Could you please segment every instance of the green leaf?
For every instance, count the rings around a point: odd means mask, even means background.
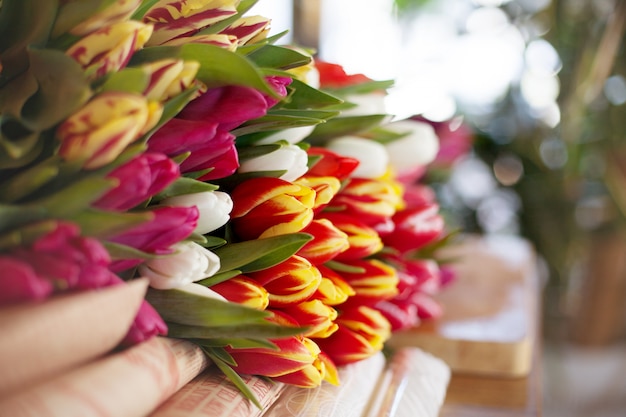
[[[271,267],[285,260],[294,254],[309,241],[313,238],[311,235],[303,233],[294,233],[267,238],[228,244],[214,251],[221,260],[221,267],[219,272],[234,270],[240,270],[244,273],[257,271]]]
[[[156,126],[149,132],[145,136],[146,140],[169,120],[174,117],[190,102],[197,92],[197,87],[193,87],[186,90],[164,103],[162,116]]]
[[[318,125],[307,139],[314,145],[319,144],[334,138],[351,134],[352,135],[369,130],[374,127],[384,123],[391,117],[385,114],[373,115],[340,117],[328,120],[326,123]]]
[[[164,320],[184,325],[197,326],[195,327],[209,326],[213,328],[228,327],[235,325],[249,325],[257,323],[270,323],[265,320],[269,313],[257,310],[238,304],[193,294],[179,289],[161,290],[149,289],[146,298],[155,309],[160,313]]]
[[[386,129],[382,127],[375,127],[362,135],[383,144],[390,143],[401,138],[405,137],[411,133],[411,132],[402,133],[396,132]]]
[[[324,266],[325,266],[333,270],[341,272],[345,272],[357,274],[361,274],[366,272],[365,268],[345,264],[337,261],[332,260],[325,263]]]
[[[0,89],[12,79],[26,70],[29,65],[26,50],[27,46],[38,47],[44,46],[48,38],[57,13],[58,5],[58,0],[4,0],[0,9],[0,60],[4,69],[0,73]]]
[[[108,76],[102,86],[100,87],[101,91],[122,91],[132,93],[142,94],[150,84],[150,77],[147,72],[140,68],[135,68],[127,67],[120,71],[115,72]]]
[[[81,66],[74,60],[60,51],[50,50],[34,50],[28,50],[31,64],[30,70],[38,83],[38,91],[27,100],[22,108],[21,117],[22,121],[27,128],[34,131],[41,131],[49,128],[66,118],[80,108],[90,97],[92,93]]]
[[[250,159],[262,156],[276,151],[282,148],[282,144],[273,143],[275,144],[256,145],[238,149],[238,155],[240,160]]]
[[[226,350],[222,348],[215,347],[210,349],[212,356],[212,358],[217,359],[217,360],[229,365],[230,366],[237,366],[237,364],[233,357]]]
[[[153,6],[161,0],[142,0],[141,4],[139,7],[132,16],[131,19],[136,20],[142,20],[143,17],[148,10]]]
[[[166,198],[183,195],[205,192],[212,192],[218,189],[218,186],[193,179],[185,177],[180,177],[173,183],[164,190],[153,197],[153,201],[160,201]]]
[[[278,350],[277,345],[266,339],[242,338],[217,338],[213,339],[191,339],[192,342],[204,347],[222,347],[229,346],[234,349],[245,348],[264,348],[274,350]]]
[[[251,324],[247,323],[235,325],[209,326],[197,326],[168,322],[168,336],[177,338],[188,339],[204,339],[227,338],[258,338],[279,339],[304,333],[308,329],[299,327],[291,327],[283,326],[268,322]]]
[[[390,88],[394,85],[394,80],[381,80],[379,81],[372,81],[356,84],[345,86],[346,87],[328,89],[333,93],[341,96],[346,95],[362,94],[366,94],[371,93],[377,91],[386,90]]]
[[[33,205],[42,207],[52,216],[60,218],[70,219],[79,212],[83,210],[107,192],[114,184],[111,179],[99,178],[87,177],[71,184],[50,195],[30,203]]]
[[[282,103],[278,104],[279,107],[284,108],[300,109],[313,108],[317,109],[342,104],[344,100],[328,93],[317,89],[299,80],[294,78],[288,88],[288,89],[294,92],[289,96],[289,100]]]
[[[240,375],[235,372],[232,368],[225,363],[220,360],[218,356],[213,353],[213,349],[209,348],[204,348],[205,353],[211,358],[218,367],[225,375],[240,391],[245,397],[255,404],[258,409],[262,410],[263,408],[253,392],[243,380]]]
[[[103,241],[102,244],[106,248],[112,259],[116,260],[133,259],[155,259],[160,256],[141,251],[133,247],[125,245],[107,241]]]
[[[208,236],[204,236],[204,241],[201,245],[204,247],[209,248],[216,248],[224,245],[228,242],[224,239],[219,237],[207,235]]]
[[[48,221],[44,221],[28,224],[15,230],[13,230],[7,233],[0,235],[0,250],[8,250],[15,247],[31,245],[33,243],[42,236],[56,229],[58,225],[57,220],[50,220]]]
[[[131,228],[146,222],[154,218],[153,214],[149,212],[125,212],[121,213],[91,209],[87,209],[78,213],[73,216],[72,220],[81,227],[82,234],[99,238],[106,238],[114,236]]]
[[[215,285],[228,280],[237,276],[241,275],[241,271],[237,270],[228,271],[216,274],[213,276],[196,282],[199,284],[208,287]]]
[[[0,184],[0,199],[5,203],[13,203],[27,196],[52,180],[59,174],[59,162],[57,158],[53,157],[17,173],[17,174],[8,180]]]
[[[46,219],[49,217],[47,210],[43,207],[34,205],[12,205],[0,204],[0,233],[19,228],[27,224]]]
[[[285,174],[286,170],[280,170],[276,171],[260,171],[241,173],[236,173],[224,178],[213,180],[221,189],[227,190],[231,190],[239,184],[252,178],[265,177],[273,177],[278,178]]]
[[[244,135],[258,132],[273,131],[297,127],[316,125],[324,122],[323,119],[287,115],[273,114],[269,114],[247,122],[240,127],[231,131],[235,136]]]
[[[253,61],[257,65],[261,67],[266,67],[284,70],[298,67],[309,64],[312,60],[312,58],[297,51],[289,48],[267,44],[248,55],[249,59]]]
[[[68,32],[82,22],[86,20],[93,15],[101,11],[114,4],[117,0],[83,0],[79,1],[69,1],[62,5],[56,13],[56,19],[54,27],[52,31],[52,37],[55,38]]]

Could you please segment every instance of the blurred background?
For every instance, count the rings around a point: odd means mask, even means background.
[[[531,242],[536,250],[544,286],[542,303],[543,409],[546,416],[623,416],[626,411],[626,138],[626,60],[623,41],[626,22],[626,1],[617,0],[370,0],[262,0],[254,7],[258,13],[273,18],[273,33],[290,30],[284,41],[315,48],[320,58],[343,65],[348,73],[363,73],[376,80],[396,80],[385,101],[389,113],[401,118],[417,115],[445,126],[450,148],[459,151],[427,174],[451,225],[469,233],[520,235]]]

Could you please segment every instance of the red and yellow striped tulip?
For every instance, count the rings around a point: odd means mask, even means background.
[[[307,337],[316,338],[324,338],[328,337],[337,330],[338,326],[334,321],[337,317],[337,312],[334,308],[324,304],[322,301],[313,299],[297,304],[288,306],[281,310],[296,320],[300,326],[309,328],[303,335]]]
[[[250,240],[297,232],[308,226],[313,219],[313,208],[315,201],[315,191],[308,187],[272,177],[260,177],[248,180],[237,186],[230,195],[233,201],[233,209],[231,213],[231,220],[234,230],[239,237],[246,240]]]
[[[330,176],[314,176],[304,175],[293,182],[295,183],[309,187],[315,190],[316,194],[315,204],[313,208],[315,212],[318,212],[325,207],[334,198],[341,188],[341,184],[338,178]]]
[[[141,68],[151,76],[149,84],[143,93],[148,99],[163,102],[183,92],[193,84],[200,65],[197,61],[187,61],[172,59],[167,59],[148,63]]]
[[[239,0],[160,0],[145,13],[143,20],[148,23],[154,24],[154,33],[149,42],[149,46],[159,45],[176,38],[192,35],[207,27],[230,17],[236,14]]]
[[[312,365],[308,365],[301,370],[288,374],[274,378],[274,380],[288,384],[308,388],[314,388],[320,385],[322,380],[326,381],[333,385],[338,386],[339,384],[339,376],[335,365],[327,354],[320,352]],[[307,339],[304,340],[308,342],[315,343]]]
[[[321,300],[325,304],[331,306],[342,304],[351,296],[356,294],[353,288],[336,272],[322,265],[317,266],[322,275],[322,279],[318,288],[312,298]]]
[[[265,310],[269,304],[269,294],[266,289],[262,287],[259,283],[243,275],[240,275],[225,281],[214,285],[209,288],[221,295],[229,301],[234,302],[253,308],[260,310]]]
[[[327,219],[314,219],[302,232],[312,235],[313,239],[305,244],[296,254],[305,258],[315,265],[320,265],[334,258],[340,253],[350,248],[349,238],[348,235],[333,225],[331,221]]]
[[[116,23],[98,30],[84,37],[74,44],[65,53],[78,62],[85,70],[88,79],[93,80],[97,78],[124,68],[134,53],[145,45],[152,33],[152,26],[136,21],[129,20]]]
[[[81,161],[85,169],[95,169],[113,161],[131,143],[138,139],[149,130],[157,124],[162,112],[162,107],[159,103],[151,101],[140,95],[136,94],[117,92],[107,92],[98,95],[62,123],[56,131],[56,137],[61,143],[59,153],[62,158],[69,161]]]
[[[236,36],[239,46],[265,39],[270,29],[270,19],[260,16],[246,16],[239,19],[225,29],[220,32],[222,34]]]
[[[324,212],[320,214],[321,218],[331,221],[334,226],[348,235],[349,249],[336,254],[335,259],[340,260],[360,259],[371,255],[379,251],[383,248],[383,244],[378,232],[356,218],[343,213],[333,212]]]
[[[389,338],[391,334],[391,326],[385,317],[375,309],[365,306],[360,306],[356,308],[345,310],[337,320],[340,328],[327,339],[315,339],[319,346],[333,361],[337,365],[343,365],[366,359],[382,350],[384,344]]]
[[[306,300],[313,295],[319,286],[321,279],[321,274],[318,269],[305,259],[296,255],[294,255],[286,260],[274,266],[260,271],[248,273],[248,276],[256,281],[268,291],[270,306],[274,308],[279,308],[300,303]]]
[[[142,1],[140,0],[117,0],[102,9],[98,11],[71,29],[69,33],[76,36],[85,36],[97,30],[110,25],[114,23],[128,20],[137,9]]]
[[[357,305],[361,304],[372,305],[381,300],[390,299],[396,296],[399,292],[398,287],[399,280],[396,269],[376,259],[357,259],[359,260],[341,261],[346,265],[360,269],[364,272],[341,271],[340,275],[355,290],[355,295],[349,298],[346,303],[350,305]]]
[[[234,51],[237,49],[237,39],[235,36],[219,34],[209,34],[205,35],[198,35],[181,38],[173,39],[164,43],[163,46],[176,46],[188,44],[206,44],[220,47],[227,50]]]
[[[358,218],[369,226],[373,226],[390,218],[395,214],[398,207],[402,204],[401,191],[390,182],[382,179],[353,178],[349,182],[338,194],[328,206],[333,209],[340,210],[344,213]]]

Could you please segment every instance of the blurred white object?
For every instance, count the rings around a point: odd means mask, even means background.
[[[435,159],[439,150],[439,139],[431,125],[421,122],[407,119],[394,122],[384,126],[385,129],[393,132],[402,134],[407,133],[407,135],[399,139],[393,141],[385,145],[389,155],[391,165],[395,168],[398,173],[411,170],[417,167],[427,165]]]
[[[372,140],[353,136],[345,136],[340,138],[332,140],[326,145],[328,149],[343,156],[355,158],[359,161],[359,165],[351,175],[351,177],[366,178],[378,178],[386,173],[389,163],[389,156],[385,147],[381,144]]]

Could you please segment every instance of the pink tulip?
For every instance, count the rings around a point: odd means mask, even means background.
[[[27,301],[35,301],[44,299],[52,293],[53,289],[52,283],[48,280],[37,275],[33,269],[28,263],[3,255],[0,259],[0,268],[3,274],[0,274],[0,306]]]
[[[94,203],[94,207],[109,210],[127,211],[163,190],[180,176],[179,168],[177,164],[163,154],[157,153],[144,153],[112,171],[106,177],[118,180],[118,185]]]
[[[148,302],[144,300],[141,305],[135,318],[127,334],[121,343],[124,346],[128,346],[140,343],[153,337],[159,335],[166,335],[168,330],[166,325],[156,311]]]
[[[113,242],[132,247],[148,253],[157,254],[163,254],[170,253],[172,245],[185,239],[192,233],[196,226],[199,215],[197,208],[193,207],[156,207],[151,212],[153,216],[152,220],[122,233],[110,239]],[[124,259],[113,262],[111,269],[115,271],[121,271],[137,265],[143,261],[140,259]]]

